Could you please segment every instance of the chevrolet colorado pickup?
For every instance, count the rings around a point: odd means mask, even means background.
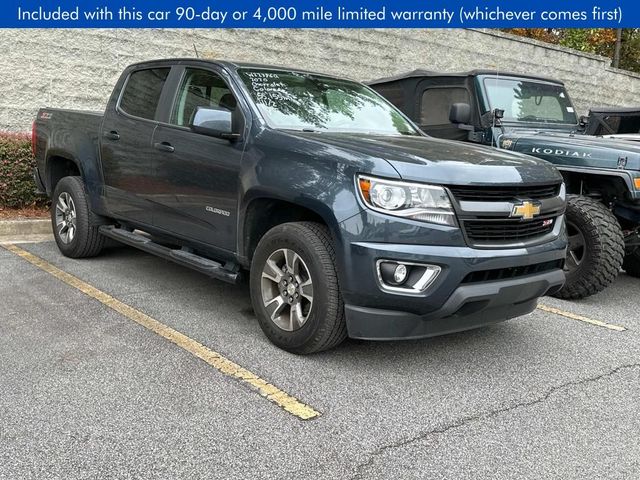
[[[604,138],[583,134],[597,132],[597,125],[622,126],[625,132],[633,131],[633,109],[618,112],[618,118],[579,120],[563,82],[534,75],[483,70],[456,73],[416,70],[397,76],[373,81],[368,83],[417,123],[428,135],[493,146],[499,149],[524,153],[553,163],[563,176],[567,191],[566,225],[568,230],[569,248],[565,266],[566,284],[555,296],[568,299],[582,298],[598,293],[611,285],[622,267],[630,276],[640,277],[640,145],[620,138]],[[623,123],[620,114],[628,115]],[[610,110],[604,116],[615,113]]]
[[[143,62],[126,68],[116,85],[103,114],[46,108],[39,111],[32,133],[37,164],[34,176],[39,188],[52,198],[51,217],[57,244],[63,255],[76,258],[98,255],[107,237],[195,269],[217,279],[233,283],[248,270],[252,303],[261,328],[274,345],[301,355],[331,348],[348,337],[383,340],[425,337],[487,325],[532,312],[539,296],[555,293],[564,283],[563,265],[567,241],[564,228],[565,188],[560,175],[551,164],[525,155],[431,138],[423,134],[411,121],[369,87],[340,78],[284,68],[192,59]]]

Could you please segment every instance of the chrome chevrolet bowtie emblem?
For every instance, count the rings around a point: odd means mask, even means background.
[[[525,201],[518,205],[514,205],[511,213],[511,217],[519,217],[526,220],[532,219],[535,216],[540,214],[540,206],[532,203],[528,201]]]

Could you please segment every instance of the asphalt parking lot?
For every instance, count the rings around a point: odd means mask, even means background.
[[[421,341],[391,343],[349,342],[335,350],[307,357],[293,356],[269,344],[252,314],[247,285],[230,286],[133,249],[112,247],[96,259],[74,260],[62,257],[51,241],[0,249],[0,478],[129,478],[312,479],[417,478],[451,479],[590,478],[625,479],[640,477],[640,314],[637,307],[640,280],[621,275],[611,289],[577,303],[543,298],[546,309],[493,327]],[[318,415],[304,421],[296,408],[283,409],[283,397]],[[227,368],[233,362],[256,377]],[[264,386],[276,389],[270,397]]]

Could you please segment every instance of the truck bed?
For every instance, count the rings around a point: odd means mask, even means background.
[[[104,114],[100,112],[62,109],[56,108],[44,108],[39,110],[33,127],[34,143],[34,152],[41,182],[47,192],[51,194],[46,165],[48,157],[59,155],[68,158],[75,158],[78,164],[81,158],[84,166],[92,163],[86,160],[99,158],[99,134]]]

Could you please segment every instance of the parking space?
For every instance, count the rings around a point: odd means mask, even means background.
[[[11,252],[0,248],[0,293],[3,303],[0,313],[0,403],[0,478],[85,478],[110,474],[126,478],[165,478],[186,475],[195,478],[383,478],[395,477],[468,478],[629,478],[639,475],[637,436],[640,407],[635,399],[640,391],[640,317],[634,304],[639,281],[622,275],[613,287],[599,295],[575,303],[545,298],[543,305],[602,322],[626,327],[624,331],[613,330],[540,309],[526,317],[484,329],[421,341],[386,343],[349,341],[335,350],[302,358],[279,350],[265,339],[253,315],[246,283],[233,287],[132,249],[115,247],[93,260],[72,260],[61,256],[52,242],[19,245],[26,251],[170,329],[233,362],[321,414],[307,421],[279,407],[250,385],[153,332],[104,301],[94,298]]]

